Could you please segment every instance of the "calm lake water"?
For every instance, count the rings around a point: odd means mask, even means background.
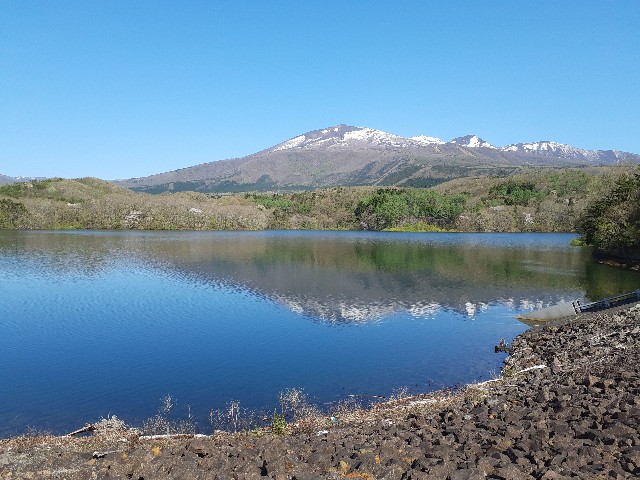
[[[202,431],[209,431],[208,412],[235,399],[245,408],[274,410],[280,390],[302,387],[315,403],[325,408],[349,396],[386,396],[402,386],[418,392],[486,379],[499,370],[505,356],[492,350],[502,337],[509,341],[528,327],[513,318],[519,313],[564,300],[593,299],[638,289],[640,275],[591,262],[588,250],[568,246],[573,234],[421,234],[346,232],[0,232],[0,436],[11,435],[32,427],[62,433],[113,414],[136,426],[157,412],[162,397],[170,393],[176,400],[175,415],[186,417],[189,408]]]

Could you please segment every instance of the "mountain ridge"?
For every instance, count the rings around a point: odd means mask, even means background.
[[[372,128],[339,124],[301,134],[247,156],[214,161],[148,176],[114,181],[118,185],[137,191],[152,193],[184,191],[197,191],[209,193],[302,190],[325,187],[364,185],[429,187],[457,177],[492,175],[508,175],[528,166],[584,166],[609,165],[625,162],[640,164],[640,155],[616,150],[587,150],[548,140],[516,143],[498,147],[474,134],[458,137],[448,141],[435,137],[423,135],[404,137]],[[0,176],[0,181],[11,182],[14,178]]]
[[[363,185],[428,187],[453,178],[475,175],[506,175],[527,166],[573,166],[608,165],[623,162],[640,163],[640,155],[612,150],[585,150],[556,142],[546,141],[515,143],[499,148],[476,135],[458,137],[446,142],[441,139],[424,135],[405,137],[370,128],[341,124],[307,132],[245,157],[215,161],[150,176],[117,181],[119,185],[138,191],[156,193],[171,191],[232,192],[286,190],[300,190],[324,187]]]
[[[564,151],[579,152],[583,154],[587,152],[612,152],[623,156],[636,154],[614,150],[596,150],[582,149],[558,142],[547,140],[514,143],[501,147],[497,147],[474,134],[467,135],[454,138],[448,142],[436,137],[422,135],[411,137],[405,137],[366,127],[357,127],[342,124],[312,131],[297,136],[266,149],[262,150],[256,153],[269,152],[295,148],[308,148],[310,140],[319,143],[342,136],[345,141],[354,140],[364,140],[371,144],[378,140],[378,144],[386,143],[388,145],[399,147],[405,147],[417,144],[424,145],[441,145],[452,144],[469,148],[488,148],[503,151],[514,151],[522,149],[526,151],[548,151],[555,152],[559,150]],[[330,145],[336,145],[336,141]]]

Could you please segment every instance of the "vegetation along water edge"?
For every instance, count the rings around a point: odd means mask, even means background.
[[[337,187],[295,192],[251,192],[228,194],[181,192],[156,195],[135,192],[95,178],[41,180],[0,186],[0,229],[125,229],[164,230],[227,230],[316,229],[418,231],[511,232],[578,232],[582,234],[580,243],[594,246],[596,255],[616,259],[636,267],[640,258],[640,171],[630,166],[612,167],[554,168],[529,168],[507,177],[487,176],[458,178],[429,188],[408,188],[361,186]]]

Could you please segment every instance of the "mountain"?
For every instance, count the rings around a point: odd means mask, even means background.
[[[0,174],[0,184],[6,184],[13,183],[16,181],[14,177],[12,177]]]
[[[1,174],[0,175],[0,184],[8,184],[20,182],[25,182],[37,180],[42,180],[46,178],[44,177],[13,177]]]
[[[510,173],[525,165],[556,166],[612,164],[622,162],[640,163],[640,155],[616,151],[584,150],[553,142],[518,143],[499,148],[475,135],[459,137],[447,142],[434,137],[420,136],[408,138],[369,128],[338,125],[303,134],[246,157],[211,162],[165,173],[115,182],[122,186],[138,191],[157,193],[168,191],[237,192],[246,191],[293,190],[335,186],[368,185],[430,186],[453,178],[474,175],[498,175]]]
[[[612,150],[586,150],[555,142],[547,141],[542,141],[531,143],[522,143],[509,145],[501,149],[519,158],[529,158],[533,157],[540,158],[559,159],[576,162],[576,163],[611,164],[627,161],[638,162],[638,155],[630,154]]]

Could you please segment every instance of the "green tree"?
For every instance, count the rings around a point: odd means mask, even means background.
[[[527,206],[532,199],[541,200],[546,195],[544,191],[538,189],[533,182],[524,181],[508,180],[509,181],[491,187],[489,194],[489,198],[500,200],[506,205],[516,205]]]
[[[634,175],[622,175],[616,182],[609,194],[605,195],[589,204],[578,221],[577,228],[586,243],[595,247],[597,252],[617,256],[640,259],[640,168]]]
[[[11,229],[16,228],[19,226],[18,222],[20,218],[28,214],[26,207],[21,203],[13,201],[9,199],[0,199],[0,229]]]
[[[422,222],[443,227],[451,226],[464,209],[466,199],[464,195],[445,195],[431,190],[417,189],[379,189],[379,190],[361,199],[356,208],[355,215],[363,228],[374,230],[381,230],[387,228],[392,228],[402,224]]]

